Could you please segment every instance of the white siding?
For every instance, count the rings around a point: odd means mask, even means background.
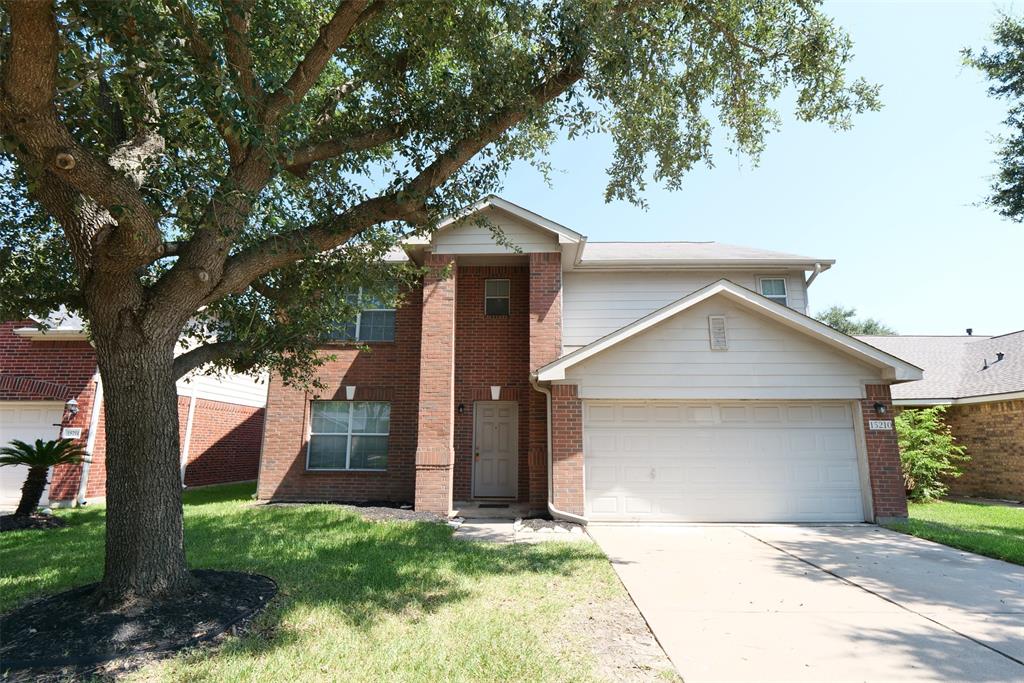
[[[566,272],[563,283],[563,345],[566,353],[587,344],[703,287],[724,278],[757,292],[757,276],[786,277],[789,307],[806,314],[807,301],[803,272],[776,273],[758,271],[656,272]]]
[[[177,393],[181,396],[191,396],[193,391],[198,398],[227,403],[257,407],[264,407],[266,403],[268,383],[266,375],[256,378],[247,375],[229,374],[221,377],[202,375],[193,373],[177,381]]]
[[[582,398],[670,399],[856,399],[863,396],[863,384],[878,381],[880,372],[787,327],[751,312],[722,297],[713,297],[568,369],[565,381],[578,384]],[[708,315],[725,315],[727,320],[728,351],[710,351]]]
[[[433,252],[439,254],[503,254],[516,253],[513,249],[497,244],[489,226],[476,224],[471,220],[443,230],[436,234],[433,240]],[[536,229],[499,211],[491,210],[484,214],[492,224],[500,228],[506,238],[520,249],[522,253],[541,252],[555,252],[560,250],[556,236],[548,232]]]

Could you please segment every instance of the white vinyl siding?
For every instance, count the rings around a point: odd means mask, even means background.
[[[566,272],[563,279],[563,345],[566,353],[585,345],[622,327],[705,286],[724,278],[759,293],[757,278],[766,274],[762,271],[719,271],[691,272]],[[806,315],[807,305],[803,272],[794,271],[771,277],[786,277],[789,307]]]
[[[312,401],[309,440],[307,450],[307,470],[386,470],[390,416],[390,403],[380,402]]]
[[[673,522],[858,522],[866,520],[854,420],[856,415],[851,402],[586,401],[584,410],[585,514],[590,521]]]
[[[721,297],[713,297],[566,370],[566,382],[579,385],[579,393],[582,398],[763,399],[859,399],[863,394],[863,384],[880,381],[880,370],[862,364],[816,340]],[[710,350],[708,316],[725,315],[728,333],[728,351]]]
[[[433,252],[437,254],[507,254],[516,253],[515,249],[495,243],[495,236],[489,227],[470,220],[439,231],[433,238]],[[520,221],[497,210],[489,210],[485,214],[492,225],[499,227],[505,238],[522,253],[545,252],[555,252],[560,250],[556,235],[531,227]]]

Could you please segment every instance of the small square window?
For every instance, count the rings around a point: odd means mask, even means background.
[[[760,288],[760,293],[765,297],[784,306],[788,305],[787,289],[785,278],[759,278]]]
[[[485,281],[485,314],[498,316],[505,315],[509,315],[510,307],[510,281],[507,279],[489,279]]]

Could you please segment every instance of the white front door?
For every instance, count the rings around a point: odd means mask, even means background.
[[[517,492],[518,441],[517,437],[518,407],[517,402],[495,401],[478,401],[474,405],[473,495],[479,497],[515,497]]]
[[[62,404],[42,402],[21,401],[23,402],[0,403],[0,447],[8,445],[11,440],[19,440],[32,444],[36,439],[49,440],[58,438],[60,429],[58,425],[62,417],[64,408]],[[21,490],[28,472],[27,468],[20,466],[0,467],[0,505],[7,507],[15,505],[20,500]],[[47,494],[45,490],[40,504],[48,504]]]
[[[762,401],[711,402],[641,401],[588,401],[585,405],[585,504],[587,516],[592,521],[748,522],[860,522],[865,520],[852,407],[849,402],[784,402]]]

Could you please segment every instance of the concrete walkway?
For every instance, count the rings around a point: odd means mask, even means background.
[[[601,546],[655,634],[687,683],[718,681],[1024,681],[1024,568],[867,525],[845,526],[776,526],[588,527],[588,532]]]

